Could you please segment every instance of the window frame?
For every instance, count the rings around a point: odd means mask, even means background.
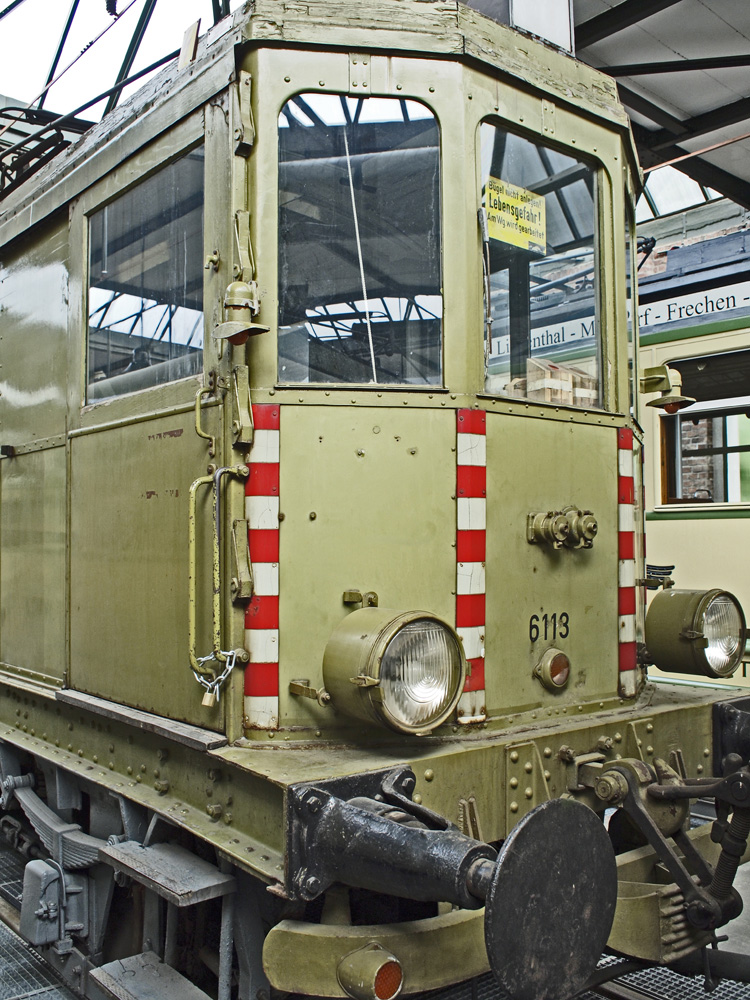
[[[576,414],[617,412],[605,374],[607,352],[606,340],[607,336],[602,279],[607,269],[602,266],[604,233],[602,214],[602,178],[603,164],[596,156],[584,148],[555,141],[543,132],[526,129],[504,118],[496,112],[483,114],[477,121],[475,149],[478,183],[477,204],[484,209],[481,140],[482,125],[490,125],[539,148],[564,155],[590,170],[592,179],[592,236],[594,287],[594,320],[596,332],[595,354],[597,375],[598,397],[596,404],[581,405],[535,399],[493,391],[486,384],[488,368],[484,366],[482,396],[506,403],[561,408]],[[481,344],[486,345],[486,330],[481,333]],[[483,288],[481,301],[486,302],[486,294]],[[613,289],[617,282],[616,275],[612,276]],[[531,346],[527,357],[532,358]]]
[[[351,89],[318,86],[298,86],[283,96],[279,103],[276,118],[276,209],[277,213],[276,242],[276,314],[277,334],[275,348],[276,377],[275,386],[280,391],[324,390],[331,391],[364,390],[381,392],[446,392],[446,301],[444,271],[445,267],[444,138],[443,124],[436,108],[424,95],[411,92],[390,93],[377,90],[359,93]],[[439,240],[437,265],[439,273],[437,294],[440,299],[439,327],[440,331],[438,381],[421,383],[403,382],[347,381],[282,381],[280,369],[281,355],[279,349],[281,290],[281,253],[282,249],[280,216],[281,202],[280,197],[281,189],[280,128],[277,121],[286,107],[294,98],[309,95],[355,99],[383,99],[421,104],[430,112],[437,130],[437,189],[438,203],[435,217]],[[378,297],[368,296],[368,302]]]
[[[744,404],[733,401],[744,397],[728,397],[721,400],[710,400],[684,409],[673,415],[659,414],[659,434],[661,465],[661,504],[670,508],[681,505],[697,509],[708,509],[750,507],[750,497],[745,500],[714,500],[711,496],[707,498],[676,496],[677,474],[681,474],[683,458],[691,453],[680,446],[679,463],[677,450],[682,441],[682,435],[677,434],[681,422],[694,416],[699,419],[722,418],[722,432],[724,444],[720,446],[712,446],[702,452],[707,455],[722,456],[722,487],[725,497],[729,490],[727,459],[731,454],[750,454],[750,445],[727,445],[726,417],[750,413],[750,400]],[[704,488],[699,488],[694,492],[703,492]]]
[[[202,106],[121,162],[116,162],[108,173],[90,186],[70,205],[70,255],[69,370],[77,376],[70,381],[68,402],[72,417],[71,430],[98,425],[103,406],[107,407],[107,424],[113,419],[127,419],[135,412],[150,412],[184,405],[195,398],[195,387],[203,382],[203,373],[216,363],[216,350],[209,335],[205,271],[203,321],[204,334],[203,361],[199,373],[120,395],[87,401],[88,363],[89,219],[97,212],[200,145],[204,145],[204,213],[207,195],[210,138],[205,131]],[[204,214],[203,256],[207,238]],[[138,161],[138,171],[133,170],[134,161]]]

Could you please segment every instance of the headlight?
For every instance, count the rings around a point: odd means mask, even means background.
[[[745,644],[745,618],[740,604],[732,594],[721,590],[711,590],[706,592],[670,589],[659,592],[651,601],[646,621],[646,645],[653,663],[660,669],[672,672],[706,675],[710,677],[722,678],[731,676],[741,661]]]
[[[463,689],[466,673],[466,660],[460,640],[450,625],[430,613],[419,611],[401,613],[383,608],[363,608],[348,615],[333,633],[326,647],[323,662],[324,683],[335,708],[353,717],[377,722],[400,732],[419,735],[427,733],[444,722],[454,709]]]

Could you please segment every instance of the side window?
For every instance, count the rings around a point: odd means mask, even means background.
[[[203,147],[194,149],[89,216],[88,363],[87,367],[88,401],[117,396],[198,373],[202,364],[203,330]]]
[[[484,247],[485,293],[485,384],[487,393],[584,408],[601,406],[600,351],[597,316],[596,177],[594,169],[582,161],[537,142],[514,134],[486,121],[480,127],[482,195],[480,218]]]
[[[279,300],[278,375],[280,383],[358,383],[434,385],[442,382],[442,303],[440,270],[439,127],[429,108],[413,100],[306,93],[287,101],[279,116]]]
[[[683,504],[750,503],[750,351],[739,351],[671,362],[670,366],[680,371],[683,378],[683,394],[696,398],[696,402],[672,416],[660,416],[664,478],[662,486],[662,502]],[[725,394],[732,389],[731,397]]]

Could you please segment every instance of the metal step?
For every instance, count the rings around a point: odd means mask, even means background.
[[[100,860],[131,877],[171,903],[179,907],[190,906],[203,901],[236,892],[236,881],[231,875],[220,872],[216,866],[197,857],[189,851],[177,845],[165,843],[145,847],[134,841],[127,841],[120,844],[107,846],[99,851]]]
[[[128,958],[114,961],[89,972],[89,980],[94,982],[108,1000],[210,1000],[209,996],[172,968],[161,961],[157,955],[152,952],[145,952]]]

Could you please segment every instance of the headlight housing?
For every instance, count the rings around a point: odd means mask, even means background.
[[[715,678],[730,677],[741,661],[745,646],[745,617],[739,602],[731,593],[722,590],[696,591],[669,589],[660,592],[651,600],[646,621],[646,645],[652,661],[659,669],[671,672],[706,675]]]
[[[444,722],[454,710],[464,686],[466,674],[466,661],[462,645],[455,631],[444,621],[431,613],[422,611],[401,612],[380,608],[363,608],[347,616],[331,635],[324,654],[323,665],[324,684],[336,709],[355,718],[373,721],[399,732],[417,735],[427,734]]]

